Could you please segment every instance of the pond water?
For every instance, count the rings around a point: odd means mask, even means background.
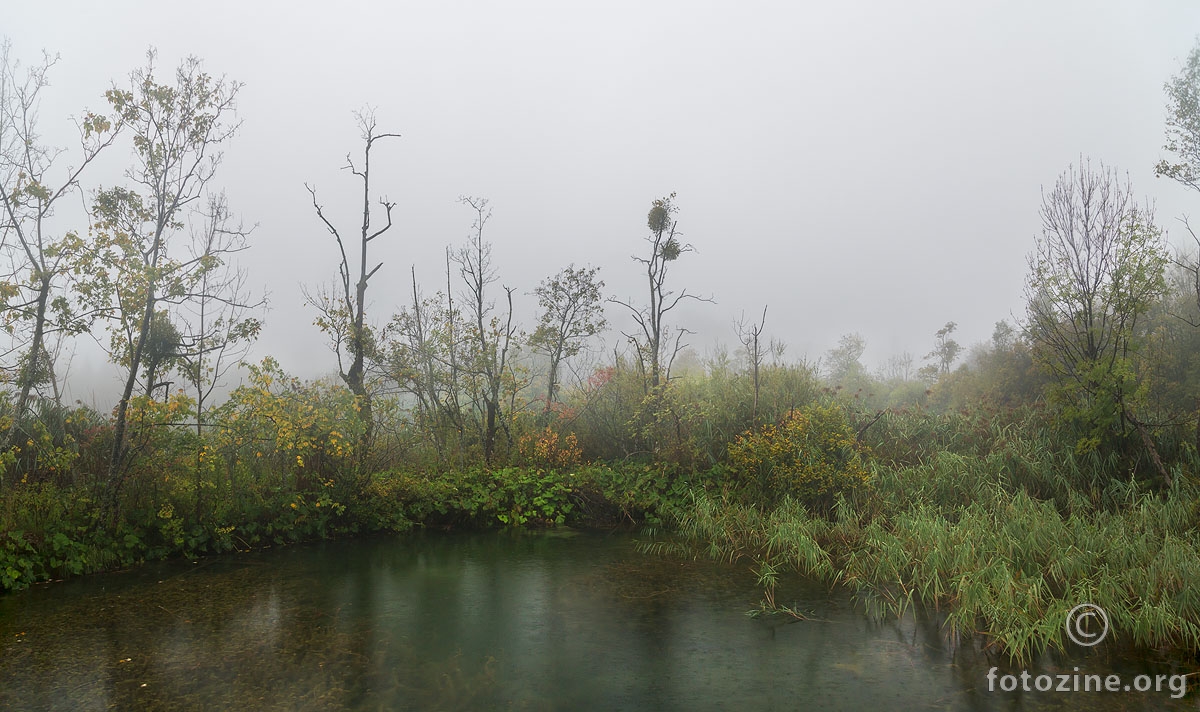
[[[951,647],[934,623],[909,619],[875,624],[843,593],[797,579],[781,583],[778,596],[808,614],[808,621],[747,617],[763,596],[745,567],[666,559],[639,553],[631,536],[589,533],[431,534],[330,543],[155,565],[44,586],[0,598],[0,709],[139,710],[245,709],[250,710],[757,710],[966,709],[973,710],[1194,709],[1198,694],[1175,700],[1166,682],[1162,692],[989,692],[987,673],[1020,674],[969,645]],[[1177,674],[1199,670],[1164,661],[1125,659],[1082,649],[1030,672],[1119,675],[1129,684],[1140,674]]]

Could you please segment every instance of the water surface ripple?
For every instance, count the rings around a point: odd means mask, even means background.
[[[1167,693],[989,693],[985,673],[998,662],[968,646],[951,648],[935,623],[911,619],[874,624],[843,594],[797,578],[780,583],[779,598],[809,614],[807,622],[748,618],[762,596],[746,567],[663,559],[639,553],[631,536],[593,534],[431,534],[330,543],[155,565],[45,586],[0,598],[0,709],[25,710],[688,710],[852,710],[875,709],[977,710],[1192,709],[1196,696],[1174,701]],[[1120,660],[1100,651],[1042,664],[1040,671],[1135,674],[1189,672],[1164,661]]]

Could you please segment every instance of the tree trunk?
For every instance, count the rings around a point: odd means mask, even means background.
[[[1149,454],[1152,461],[1163,480],[1166,487],[1170,488],[1172,484],[1172,479],[1160,457],[1156,447],[1147,429],[1144,424],[1125,411],[1125,414],[1129,421],[1134,424]]]
[[[147,290],[148,295],[142,318],[138,336],[134,345],[126,382],[117,409],[117,414],[114,425],[113,445],[111,451],[108,473],[110,505],[115,508],[120,488],[123,483],[121,474],[127,450],[125,446],[128,406],[134,390],[143,355],[143,350],[149,334],[156,303],[153,282]]]
[[[486,421],[484,443],[484,454],[485,462],[490,464],[492,461],[495,443],[497,406],[494,399],[488,398],[486,405]]]
[[[44,339],[45,317],[51,285],[49,275],[43,275],[40,280],[34,328],[29,354],[21,370],[19,377],[20,390],[8,439],[10,446],[16,445],[21,421],[26,412],[33,385],[38,372],[36,368],[42,357]]]
[[[559,357],[555,355],[551,359],[549,367],[547,395],[544,412],[548,414],[555,399],[556,388],[557,384],[557,374],[559,366]]]

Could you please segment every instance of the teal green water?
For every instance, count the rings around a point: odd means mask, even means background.
[[[762,598],[745,568],[641,555],[628,535],[492,534],[429,535],[320,544],[151,566],[44,586],[0,599],[0,709],[123,710],[828,710],[1195,709],[1197,696],[1174,700],[1171,692],[1079,693],[988,691],[987,671],[994,663],[972,646],[950,647],[934,623],[907,620],[874,624],[842,593],[796,579],[781,584],[778,596],[808,613],[811,620],[753,619],[744,614]],[[1186,673],[1200,667],[1081,651],[1032,671],[1126,675]]]

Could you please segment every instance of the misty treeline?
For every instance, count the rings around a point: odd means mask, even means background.
[[[0,56],[0,295],[7,346],[0,360],[0,583],[4,589],[153,558],[245,549],[260,544],[412,527],[650,523],[676,532],[651,547],[750,560],[764,590],[764,612],[791,612],[774,588],[785,568],[855,589],[872,608],[896,615],[915,605],[951,611],[945,622],[953,635],[989,631],[983,638],[1019,659],[1064,644],[1059,624],[1045,624],[1076,598],[1104,605],[1127,640],[1142,645],[1200,646],[1200,603],[1189,585],[1200,573],[1196,504],[1200,501],[1200,238],[1181,220],[1190,244],[1170,246],[1162,221],[1116,168],[1083,156],[1042,189],[1040,234],[1031,242],[1024,319],[997,322],[989,342],[963,347],[952,321],[930,334],[928,353],[895,355],[876,371],[864,366],[865,338],[850,333],[819,360],[794,360],[771,334],[771,304],[731,322],[728,346],[698,356],[678,318],[680,304],[715,300],[675,271],[678,260],[696,259],[675,194],[648,201],[643,238],[629,236],[631,261],[602,269],[636,271],[641,293],[609,295],[598,266],[566,265],[537,284],[512,285],[497,271],[488,230],[494,215],[486,197],[461,196],[464,237],[435,265],[384,264],[378,246],[408,239],[392,229],[395,206],[371,173],[404,138],[367,111],[356,114],[362,143],[349,148],[341,177],[355,186],[354,221],[338,223],[311,182],[305,207],[329,260],[329,280],[304,291],[334,377],[305,381],[285,372],[273,358],[245,362],[264,320],[266,299],[252,291],[237,258],[254,240],[220,190],[221,156],[234,148],[240,83],[208,75],[194,58],[165,73],[154,58],[103,93],[105,109],[78,115],[78,145],[62,149],[42,143],[37,109],[56,62],[21,63],[5,43]],[[1157,173],[1200,191],[1200,46],[1166,85],[1166,155]],[[73,344],[94,336],[122,375],[123,390],[111,414],[64,401]],[[412,281],[404,304],[381,305],[376,284]],[[100,159],[126,166],[113,186],[88,182]],[[537,301],[532,316],[514,313],[514,295]],[[220,399],[220,385],[244,368],[244,382]],[[1126,566],[1111,569],[1105,556],[1115,550]]]

